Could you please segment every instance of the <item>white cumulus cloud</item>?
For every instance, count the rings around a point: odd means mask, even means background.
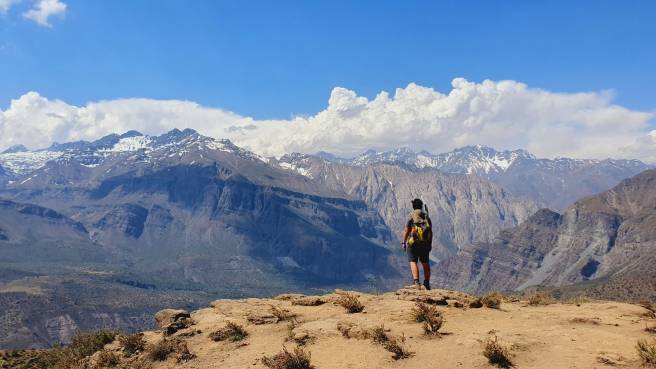
[[[40,0],[34,4],[33,8],[22,14],[26,18],[34,21],[41,26],[50,27],[49,18],[53,16],[63,16],[66,10],[67,6],[66,4],[58,0]],[[13,1],[11,0],[3,0],[6,1]]]
[[[172,100],[128,99],[94,102],[77,107],[58,100],[50,100],[32,91],[11,102],[8,109],[0,112],[0,148],[20,143],[33,147],[44,147],[55,141],[61,142],[80,139],[95,139],[105,134],[135,129],[148,134],[157,134],[172,128],[193,128],[206,135],[231,139],[237,144],[263,155],[279,155],[294,151],[312,153],[322,150],[346,156],[354,155],[371,148],[384,150],[405,146],[418,150],[442,152],[469,144],[484,144],[500,149],[524,148],[541,157],[616,158],[636,158],[656,163],[656,135],[653,124],[654,113],[631,110],[613,103],[613,94],[609,92],[558,93],[532,88],[515,81],[486,81],[475,83],[456,77],[448,94],[414,84],[396,90],[393,95],[383,91],[371,100],[347,89],[338,87],[333,89],[326,109],[311,116],[284,120],[257,120],[220,109],[205,107],[192,102]]]

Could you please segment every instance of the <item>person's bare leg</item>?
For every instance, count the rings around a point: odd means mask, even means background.
[[[419,273],[418,266],[416,262],[410,262],[410,267],[413,279],[413,280],[418,281],[419,279]]]
[[[422,263],[424,274],[424,280],[426,280],[430,281],[431,273],[430,263]]]
[[[430,265],[429,263],[422,263],[424,274],[424,280],[423,284],[426,290],[430,290],[431,289],[430,284],[430,278],[431,274]]]

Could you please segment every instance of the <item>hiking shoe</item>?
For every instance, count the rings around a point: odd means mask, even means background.
[[[431,290],[430,283],[428,280],[424,280],[423,285],[424,286],[426,290]]]
[[[421,285],[418,280],[416,281],[414,281],[413,286],[415,289],[420,290],[422,289]]]

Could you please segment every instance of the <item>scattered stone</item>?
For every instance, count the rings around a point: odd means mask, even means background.
[[[194,323],[190,316],[190,313],[184,310],[165,309],[156,313],[154,317],[162,331],[165,336],[169,336],[175,333],[180,330],[187,328],[194,324]]]

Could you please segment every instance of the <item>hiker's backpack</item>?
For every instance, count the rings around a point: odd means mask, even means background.
[[[409,244],[412,246],[431,246],[432,242],[432,231],[430,225],[428,221],[423,221],[421,222],[413,223],[411,228]]]

